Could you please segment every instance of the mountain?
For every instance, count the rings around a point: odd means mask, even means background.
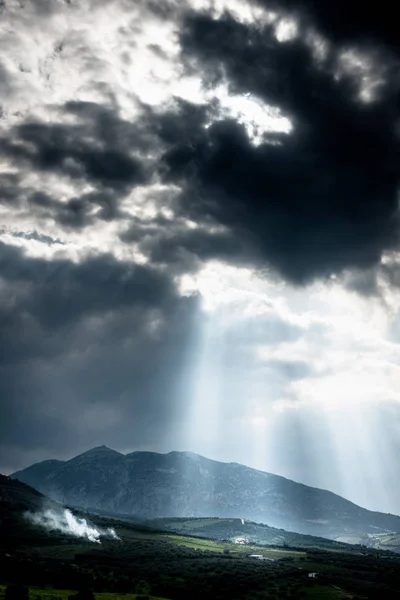
[[[67,461],[44,461],[14,473],[12,477],[29,484],[56,501],[66,504],[134,515],[144,518],[167,517],[210,517],[241,518],[296,532],[337,539],[367,542],[370,537],[387,532],[400,532],[400,517],[366,510],[331,492],[310,487],[276,475],[253,469],[237,463],[222,463],[188,452],[172,452],[165,454],[146,452],[135,452],[125,455],[103,446],[89,450]]]

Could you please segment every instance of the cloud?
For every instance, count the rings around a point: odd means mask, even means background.
[[[48,261],[24,257],[20,250],[0,244],[0,252],[1,276],[5,290],[9,289],[20,301],[20,311],[37,319],[42,326],[51,328],[65,326],[72,322],[76,323],[88,313],[92,315],[131,306],[143,306],[151,308],[160,308],[175,299],[173,283],[165,276],[146,266],[120,263],[112,256],[103,255],[91,257],[77,265],[66,259]],[[17,307],[14,300],[13,310],[14,314]]]
[[[97,255],[77,263],[65,259],[53,260],[29,258],[19,249],[1,245],[1,346],[7,349],[0,360],[1,388],[2,456],[7,456],[7,449],[19,438],[20,451],[13,453],[15,462],[21,450],[43,445],[58,450],[70,447],[71,440],[95,440],[100,431],[114,439],[117,430],[121,440],[131,440],[132,432],[136,431],[135,439],[144,443],[151,430],[162,439],[166,421],[174,417],[183,399],[183,392],[179,389],[192,338],[196,333],[197,298],[181,298],[169,276],[146,266],[120,262],[110,255]]]
[[[228,15],[216,20],[207,15],[195,14],[188,18],[181,34],[182,56],[188,70],[200,69],[207,85],[213,86],[225,80],[235,93],[251,93],[270,105],[281,107],[293,123],[293,131],[289,134],[271,133],[264,136],[264,144],[252,144],[243,126],[232,119],[219,119],[216,110],[179,103],[176,109],[161,119],[160,138],[170,146],[163,159],[166,181],[182,186],[183,190],[176,207],[179,213],[201,222],[208,220],[226,227],[233,241],[246,240],[250,260],[260,257],[293,283],[302,283],[350,268],[368,268],[377,265],[384,251],[397,247],[399,170],[397,161],[399,141],[395,134],[397,111],[394,97],[399,84],[394,80],[376,102],[364,103],[358,99],[351,80],[336,78],[333,58],[325,66],[316,64],[311,51],[299,37],[282,44],[276,39],[270,26],[258,27],[239,23]],[[204,126],[211,117],[212,125]]]
[[[12,237],[25,239],[26,240],[35,240],[42,243],[50,245],[58,244],[63,245],[63,243],[59,239],[55,239],[50,236],[43,235],[35,231],[27,232],[21,232],[15,231],[11,233]]]
[[[93,103],[70,102],[62,107],[60,114],[72,116],[75,123],[56,122],[47,123],[38,121],[25,122],[9,129],[3,137],[2,156],[6,160],[19,168],[19,174],[5,173],[4,180],[6,193],[3,199],[9,207],[11,202],[22,211],[27,206],[41,221],[52,220],[65,229],[82,229],[94,223],[97,218],[108,221],[122,217],[118,201],[137,186],[145,184],[149,178],[145,161],[140,159],[138,155],[145,146],[145,142],[141,141],[139,128],[120,119],[114,111]],[[69,189],[69,193],[51,184],[49,191],[38,186],[30,182],[32,171],[38,174],[42,172],[65,181]]]
[[[398,48],[395,25],[393,21],[394,13],[394,6],[387,0],[382,3],[372,3],[367,6],[362,0],[352,0],[348,2],[341,0],[333,4],[317,3],[312,0],[304,0],[294,2],[290,0],[284,0],[279,2],[267,0],[257,0],[258,4],[265,6],[270,9],[286,9],[289,13],[293,13],[304,22],[310,22],[325,35],[333,39],[335,43],[373,42],[377,44],[385,44],[394,50]],[[343,19],[345,13],[347,18]]]

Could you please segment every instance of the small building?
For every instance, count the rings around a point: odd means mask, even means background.
[[[262,555],[254,554],[252,554],[247,556],[250,558],[254,558],[252,559],[267,561],[271,562],[275,562],[277,560],[269,557],[266,557]]]
[[[235,538],[235,540],[234,540],[236,544],[248,544],[249,542],[250,541],[246,538],[242,537],[237,537],[239,538]]]

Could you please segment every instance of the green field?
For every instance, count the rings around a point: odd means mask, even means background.
[[[73,590],[55,589],[33,587],[29,587],[29,594],[30,600],[35,600],[39,595],[42,600],[68,600],[68,598],[77,592]],[[94,593],[96,600],[135,600],[140,594],[132,594],[128,593],[124,594],[112,593]],[[5,589],[5,585],[0,585],[0,600],[4,600]],[[168,600],[168,599],[151,596],[148,596],[149,600]]]
[[[305,589],[305,595],[302,597],[308,600],[351,600],[355,596],[339,588],[334,586],[330,586],[316,585],[316,586]]]
[[[303,588],[303,593],[302,597],[308,600],[350,600],[354,596],[334,586],[327,586],[317,585],[309,588]],[[74,590],[54,589],[35,587],[29,587],[29,592],[30,600],[35,600],[39,595],[42,600],[68,600],[68,598],[76,593]],[[134,600],[141,595],[129,593],[124,594],[116,593],[94,593],[96,600]],[[4,599],[5,586],[0,585],[0,600]],[[168,600],[168,599],[152,596],[148,596],[149,600]]]
[[[296,533],[282,530],[260,523],[245,521],[239,518],[176,518],[164,518],[152,519],[147,522],[151,526],[185,536],[203,537],[209,539],[224,541],[229,540],[233,541],[239,537],[246,537],[251,545],[287,548],[294,550],[307,550],[307,548],[319,548],[324,550],[345,552],[349,550],[354,552],[354,548],[349,547],[347,539],[341,541]],[[359,536],[355,536],[352,543],[359,544],[368,540],[361,540]]]
[[[209,527],[214,525],[218,525],[222,520],[218,518],[201,518],[197,519],[191,518],[186,520],[179,520],[179,525],[180,529],[187,530],[189,532],[195,528],[198,529]]]
[[[227,549],[231,555],[237,555],[260,554],[267,558],[278,559],[291,557],[295,558],[306,557],[306,552],[272,548],[247,545],[241,545],[227,542],[223,542],[199,538],[192,538],[179,535],[161,535],[160,538],[167,540],[175,544],[198,550],[217,552],[223,553]]]

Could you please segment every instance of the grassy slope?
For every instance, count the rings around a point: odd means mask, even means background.
[[[190,535],[190,531],[188,526],[187,536],[184,532],[175,533],[167,530],[157,529],[143,525],[135,524],[125,520],[113,519],[98,516],[95,520],[100,527],[106,528],[112,526],[123,541],[144,540],[157,540],[164,541],[189,548],[195,548],[217,552],[222,552],[227,548],[234,554],[249,554],[254,553],[274,557],[300,556],[305,554],[305,552],[290,549],[280,548],[278,550],[267,546],[261,548],[257,546],[247,545],[239,545],[232,542],[215,539],[207,539]],[[219,523],[221,519],[205,519],[204,527],[214,523]],[[195,520],[197,527],[198,521],[204,520]]]
[[[190,538],[180,535],[164,535],[163,538],[175,544],[181,545],[190,548],[201,550],[206,550],[216,552],[223,552],[227,549],[233,555],[238,555],[257,554],[268,558],[277,559],[291,557],[298,558],[306,555],[306,553],[292,550],[270,548],[248,545],[240,545],[228,542],[222,542],[211,540],[207,540],[200,538]]]
[[[149,525],[170,530],[183,535],[202,536],[215,539],[233,539],[237,537],[247,537],[252,544],[291,547],[297,549],[318,548],[332,551],[336,550],[345,551],[350,548],[347,543],[339,542],[324,538],[294,533],[247,521],[243,524],[241,519],[191,518],[161,518],[148,521]],[[360,543],[360,538],[354,538],[353,544]]]
[[[353,598],[352,595],[334,586],[326,586],[319,585],[309,588],[303,588],[304,592],[303,598],[306,600],[349,600]],[[35,600],[38,595],[43,600],[68,600],[69,597],[77,592],[73,590],[57,589],[53,589],[34,587],[30,587],[29,592],[30,600]],[[141,595],[136,594],[100,593],[95,593],[96,600],[134,600]],[[5,586],[0,585],[0,600],[4,600]],[[149,600],[169,600],[152,596],[148,596]]]
[[[30,600],[35,600],[36,596],[40,596],[41,600],[68,600],[69,596],[73,595],[77,592],[73,590],[57,589],[53,589],[34,587],[29,587],[29,594]],[[140,594],[128,594],[109,593],[103,592],[105,593],[94,593],[96,600],[135,600]],[[5,587],[4,585],[0,585],[0,600],[4,600]],[[169,600],[161,598],[149,596],[149,600]]]
[[[305,595],[302,597],[306,600],[350,600],[355,596],[335,586],[328,586],[316,585],[316,586],[305,589]]]

